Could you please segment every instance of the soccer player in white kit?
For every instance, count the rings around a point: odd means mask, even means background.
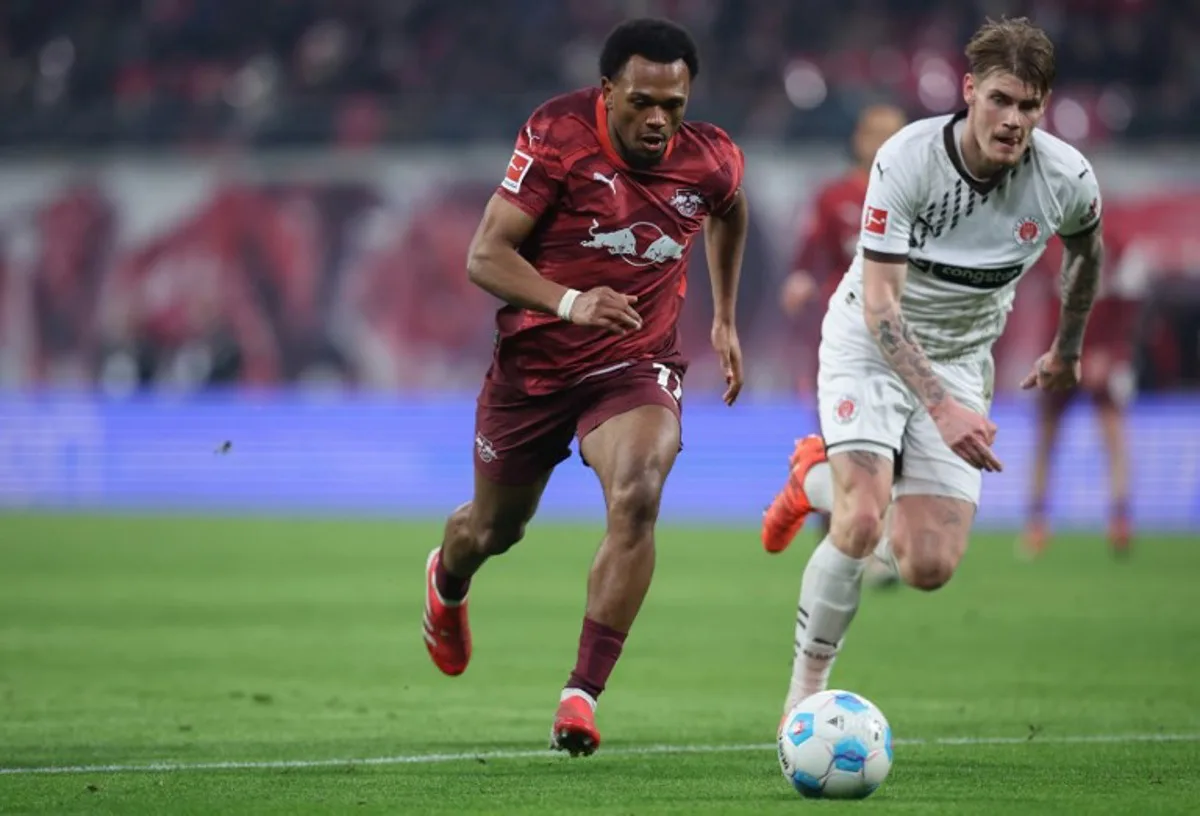
[[[965,47],[970,69],[963,79],[964,112],[912,122],[878,151],[867,191],[857,255],[830,302],[822,327],[818,380],[822,436],[801,439],[792,455],[790,480],[764,517],[764,526],[797,532],[810,511],[832,512],[831,531],[813,553],[804,572],[798,606],[793,673],[785,708],[826,687],[833,662],[859,604],[863,570],[872,556],[893,567],[906,584],[931,592],[949,581],[964,553],[981,491],[982,473],[1003,468],[991,448],[998,428],[987,418],[993,393],[992,345],[1003,330],[1019,278],[1035,263],[1054,233],[1064,240],[1063,301],[1056,338],[1021,386],[1054,390],[1077,385],[1084,328],[1097,290],[1102,255],[1100,191],[1092,167],[1078,150],[1036,127],[1045,111],[1055,74],[1053,45],[1043,31],[1022,17],[983,24]]]

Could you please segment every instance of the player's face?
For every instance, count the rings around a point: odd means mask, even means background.
[[[1015,166],[1026,151],[1034,129],[1044,114],[1048,95],[1044,95],[1036,88],[1025,83],[1010,73],[998,71],[979,77],[968,73],[964,79],[964,98],[969,108],[968,121],[971,132],[980,149],[982,160],[988,167],[998,169]]]
[[[866,109],[860,116],[853,138],[853,146],[856,157],[860,164],[868,168],[872,164],[875,154],[884,142],[904,126],[905,122],[904,114],[897,108],[885,104]]]
[[[608,112],[610,135],[623,158],[633,167],[649,167],[660,161],[665,153],[669,139],[677,132],[682,123],[690,89],[690,74],[682,59],[670,64],[656,63],[636,55],[630,58],[616,78],[602,80],[603,93]]]

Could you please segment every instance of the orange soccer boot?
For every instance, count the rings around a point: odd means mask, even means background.
[[[762,543],[768,553],[779,553],[787,548],[803,526],[809,514],[815,510],[805,493],[803,485],[805,478],[812,467],[827,460],[823,439],[818,435],[811,435],[798,440],[789,461],[790,470],[787,482],[764,513],[762,524]]]

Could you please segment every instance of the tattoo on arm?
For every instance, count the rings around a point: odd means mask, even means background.
[[[857,467],[865,471],[872,476],[878,475],[880,468],[884,462],[884,457],[868,451],[854,450],[847,453],[847,459]]]
[[[891,366],[902,379],[918,396],[926,408],[932,408],[946,399],[946,391],[940,379],[934,372],[926,354],[905,320],[897,303],[893,302],[872,315],[868,315],[868,324],[881,350]]]
[[[1055,348],[1061,357],[1080,357],[1087,322],[1098,291],[1103,257],[1103,243],[1098,230],[1085,237],[1064,239],[1065,252],[1060,277],[1062,304],[1055,342]]]

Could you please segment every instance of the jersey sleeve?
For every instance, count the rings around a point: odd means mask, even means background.
[[[708,201],[710,213],[717,216],[724,215],[733,204],[743,184],[744,172],[744,154],[734,141],[723,131],[715,127],[716,132],[715,147],[715,162],[717,166],[710,178],[709,189],[704,191]]]
[[[535,112],[521,129],[497,192],[502,197],[518,207],[537,220],[557,202],[565,173],[562,162],[562,152],[552,132],[553,121],[539,112]]]
[[[1102,197],[1094,169],[1085,157],[1079,156],[1079,168],[1073,168],[1071,172],[1071,186],[1065,202],[1063,222],[1058,231],[1059,235],[1066,238],[1079,237],[1096,229],[1100,224],[1103,205]]]
[[[884,145],[878,152],[871,171],[863,207],[863,215],[860,231],[860,242],[866,256],[875,254],[879,260],[903,260],[908,257],[910,235],[919,212],[921,183],[911,155],[901,155],[893,142]]]

